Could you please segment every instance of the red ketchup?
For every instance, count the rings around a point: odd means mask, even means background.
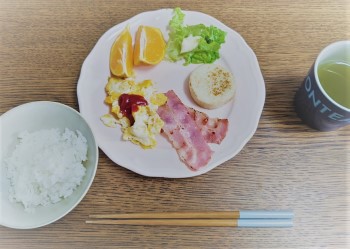
[[[134,94],[122,94],[119,98],[118,102],[120,107],[120,111],[123,115],[129,119],[131,127],[133,125],[135,121],[133,115],[132,117],[132,112],[134,112],[138,111],[138,106],[144,106],[148,105],[148,103],[143,96]]]

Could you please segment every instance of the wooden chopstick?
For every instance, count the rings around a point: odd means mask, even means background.
[[[128,220],[124,219],[120,220],[106,219],[98,219],[96,220],[87,220],[86,223],[91,224],[117,225],[131,225],[154,226],[179,226],[202,227],[292,227],[292,219],[132,219]]]
[[[291,227],[292,225],[293,212],[289,211],[275,211],[241,210],[243,211],[197,212],[172,212],[150,213],[137,213],[115,214],[97,214],[88,216],[93,220],[87,220],[86,223],[91,224],[120,225],[132,225],[155,226],[193,226],[216,227]]]
[[[135,213],[113,214],[100,214],[90,215],[89,218],[102,219],[237,219],[241,218],[248,219],[289,219],[293,218],[293,212],[289,211],[276,211],[254,210],[244,210],[238,211],[222,211],[200,212],[175,212],[141,213]]]
[[[181,219],[148,219],[116,220],[104,220],[87,220],[86,223],[98,224],[119,225],[136,225],[159,226],[230,226],[234,227],[237,226],[237,219]]]
[[[239,218],[239,213],[235,211],[224,211],[222,212],[171,212],[149,213],[135,213],[113,214],[109,214],[91,215],[88,217],[92,218],[103,219],[107,218],[112,219],[226,219],[224,218],[231,219]]]

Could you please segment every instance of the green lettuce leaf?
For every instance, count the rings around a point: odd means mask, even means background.
[[[220,57],[219,51],[222,44],[225,42],[226,32],[225,32],[214,26],[210,26],[208,27],[203,24],[193,25],[184,25],[183,23],[185,15],[180,8],[175,8],[173,16],[169,23],[169,39],[167,43],[166,52],[166,58],[173,62],[184,59],[185,61],[184,65],[193,64],[212,63]],[[194,36],[200,36],[199,44],[196,48],[190,51],[185,53],[181,53],[181,47],[183,39],[191,35]]]

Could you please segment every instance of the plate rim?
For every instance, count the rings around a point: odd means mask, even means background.
[[[182,10],[182,11],[186,16],[190,16],[192,14],[200,15],[213,21],[219,23],[228,31],[233,33],[240,41],[249,54],[249,65],[255,69],[253,75],[257,82],[257,86],[260,87],[259,92],[261,94],[259,100],[255,102],[257,106],[255,109],[256,113],[254,120],[254,124],[251,128],[251,132],[247,135],[238,148],[227,156],[221,158],[216,161],[215,166],[202,168],[200,171],[194,171],[188,170],[189,174],[176,176],[172,175],[165,175],[153,174],[145,169],[141,169],[137,167],[121,164],[110,157],[109,154],[104,147],[97,136],[95,136],[97,143],[100,148],[113,163],[137,174],[148,177],[169,178],[188,178],[198,176],[207,173],[223,163],[235,157],[245,146],[249,142],[256,132],[264,108],[266,96],[266,90],[265,83],[259,64],[257,57],[253,50],[239,33],[226,25],[214,17],[198,11]],[[110,33],[115,33],[118,28],[134,21],[145,15],[154,14],[161,12],[173,11],[173,8],[165,8],[142,12],[135,15],[128,19],[116,24],[103,33],[89,53],[83,62],[77,84],[77,96],[79,108],[79,112],[84,116],[84,107],[80,95],[82,85],[81,80],[82,76],[87,69],[87,65],[94,53],[96,52],[97,48]],[[184,164],[185,167],[188,167]]]

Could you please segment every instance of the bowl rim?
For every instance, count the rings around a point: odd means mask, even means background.
[[[76,202],[63,213],[55,218],[35,225],[21,226],[12,225],[3,221],[4,220],[0,219],[0,225],[6,227],[16,229],[30,229],[42,227],[53,223],[62,218],[72,211],[76,207],[77,207],[86,195],[90,188],[94,180],[97,171],[99,159],[99,151],[97,142],[93,131],[88,123],[85,119],[80,112],[69,106],[59,102],[51,101],[34,101],[22,104],[21,104],[10,109],[4,113],[0,115],[0,125],[2,119],[7,116],[13,113],[22,108],[32,105],[44,104],[49,105],[53,105],[61,107],[71,112],[75,115],[77,115],[81,118],[88,128],[92,136],[91,136],[94,146],[90,149],[95,156],[95,162],[93,166],[93,169],[91,177],[87,186]],[[2,209],[0,205],[0,210]]]

